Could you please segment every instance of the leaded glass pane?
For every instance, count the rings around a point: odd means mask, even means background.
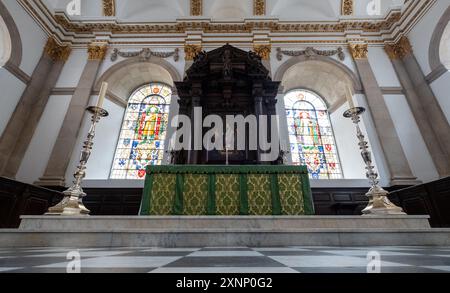
[[[342,178],[342,171],[327,107],[324,101],[317,95],[311,92],[303,90],[296,90],[288,93],[285,97],[285,102],[291,151],[293,163],[297,165],[306,165],[312,179],[338,179]]]
[[[152,165],[161,165],[164,153],[164,145],[168,124],[168,116],[172,92],[170,88],[163,84],[154,83],[142,87],[134,92],[128,102],[127,109],[125,113],[121,131],[113,164],[111,175],[111,179],[145,179],[145,166]]]

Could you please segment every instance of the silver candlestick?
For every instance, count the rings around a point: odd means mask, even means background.
[[[86,174],[86,165],[89,159],[93,145],[93,141],[95,136],[95,131],[96,125],[100,120],[100,119],[109,115],[107,111],[98,107],[92,106],[85,109],[93,115],[91,119],[92,123],[82,150],[81,153],[80,162],[74,175],[75,180],[70,188],[63,192],[64,197],[62,201],[53,207],[49,208],[47,215],[77,216],[82,215],[89,215],[90,211],[83,204],[82,200],[86,195],[81,186],[83,180]]]
[[[361,155],[365,163],[367,172],[366,175],[369,180],[371,187],[369,191],[366,195],[369,199],[369,205],[362,211],[364,215],[405,215],[402,209],[391,202],[387,196],[388,192],[382,188],[379,184],[378,174],[375,170],[375,168],[372,163],[372,156],[368,146],[368,144],[359,126],[360,120],[360,116],[367,110],[362,107],[355,107],[348,110],[344,113],[344,117],[351,118],[356,127],[359,143],[358,143],[361,150]]]

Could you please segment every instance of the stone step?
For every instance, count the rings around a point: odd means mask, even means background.
[[[450,246],[450,229],[313,229],[279,230],[280,231],[258,229],[237,231],[225,229],[211,229],[204,231],[153,229],[155,230],[99,231],[84,232],[46,231],[37,232],[18,230],[0,230],[0,247],[4,248],[19,247],[60,247],[75,248],[120,247],[225,247],[247,246],[252,247],[299,246]]]
[[[264,229],[269,230],[292,229],[355,229],[359,228],[363,229],[386,228],[408,229],[413,228],[430,228],[428,216],[385,216],[381,217],[365,216],[253,216],[186,216],[142,217],[138,216],[124,217],[112,216],[70,217],[48,216],[23,216],[20,229],[26,231],[68,231],[72,232],[79,231],[112,231],[120,229],[198,229]]]
[[[443,246],[450,246],[450,229],[430,229],[427,216],[388,216],[384,217],[362,216],[283,216],[251,217],[247,216],[219,217],[215,216],[197,217],[116,217],[68,217],[46,216],[23,216],[20,228],[12,230],[0,230],[0,247],[155,247],[248,246],[252,247],[289,246],[387,246],[391,245],[402,246],[426,245]]]

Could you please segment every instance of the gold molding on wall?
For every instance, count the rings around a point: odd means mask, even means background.
[[[254,15],[257,16],[264,16],[266,13],[266,0],[253,0],[254,11]]]
[[[67,61],[70,55],[71,51],[71,47],[68,45],[60,45],[56,40],[54,37],[49,37],[45,46],[44,50],[45,52],[52,60],[57,61]]]
[[[354,13],[354,4],[353,0],[342,0],[341,5],[341,14],[344,15],[353,15]]]
[[[359,44],[349,44],[350,53],[354,59],[366,59],[368,55],[368,44],[366,43],[363,43]]]
[[[412,53],[412,47],[410,43],[408,38],[404,36],[397,43],[393,44],[386,44],[385,46],[385,50],[387,53],[390,59],[394,60],[395,59],[402,59],[411,53]]]
[[[56,22],[69,32],[90,34],[94,32],[109,32],[121,34],[152,33],[184,33],[191,30],[200,30],[206,33],[251,33],[254,29],[263,30],[267,30],[271,32],[290,32],[294,33],[305,32],[344,32],[347,30],[360,30],[366,32],[377,32],[390,30],[392,26],[401,19],[401,12],[395,12],[389,15],[387,19],[378,21],[363,21],[359,20],[351,21],[341,21],[334,23],[317,23],[295,22],[288,23],[274,20],[266,21],[251,21],[239,23],[219,23],[199,21],[189,21],[161,24],[147,24],[101,23],[85,23],[70,21],[66,16],[61,14],[55,15]]]
[[[193,16],[201,16],[203,13],[203,1],[201,0],[190,0],[190,15]]]
[[[115,4],[115,0],[104,0],[102,1],[103,5],[103,15],[106,16],[115,16],[116,14]]]

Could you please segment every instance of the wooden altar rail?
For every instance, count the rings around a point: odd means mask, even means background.
[[[50,205],[59,201],[62,197],[60,192],[31,185],[0,177],[0,228],[17,228],[20,223],[20,215],[42,215]],[[450,177],[441,180],[391,192],[390,199],[398,203],[410,214],[430,214],[432,227],[450,227],[450,181]],[[84,202],[91,211],[91,215],[138,215],[142,194],[142,188],[96,188],[94,189],[86,189],[88,195]],[[315,210],[317,215],[357,215],[366,206],[367,202],[364,194],[368,189],[360,188],[312,188]]]

